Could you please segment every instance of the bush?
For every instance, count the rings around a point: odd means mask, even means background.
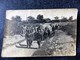
[[[77,28],[76,22],[69,22],[71,23],[66,24],[68,25],[62,26],[61,30],[67,33],[67,35],[71,35],[71,37],[76,38],[76,32],[77,34],[76,29],[77,29],[76,26]]]

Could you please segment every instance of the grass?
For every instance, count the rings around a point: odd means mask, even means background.
[[[71,35],[72,38],[76,38],[77,31],[75,30],[77,29],[76,26],[77,26],[76,22],[69,22],[71,23],[66,24],[68,25],[62,26],[61,30],[67,33],[67,35]]]

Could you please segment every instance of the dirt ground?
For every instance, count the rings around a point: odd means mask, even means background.
[[[35,42],[37,41],[33,41],[32,46],[32,47],[36,47],[34,48],[29,48],[29,49],[25,47],[17,48],[16,45],[18,45],[18,43],[15,43],[21,40],[23,40],[21,43],[22,44],[25,46],[27,45],[25,40],[24,39],[24,37],[18,36],[13,36],[16,37],[15,39],[11,37],[12,38],[5,38],[4,41],[5,44],[3,46],[2,53],[2,57],[23,57],[38,56],[72,56],[76,55],[76,40],[75,40],[70,36],[68,35],[64,32],[60,30],[56,30],[56,32],[54,36],[50,38],[47,38],[47,40],[42,42],[41,44],[41,48],[37,49],[38,47],[37,43]],[[6,40],[8,41],[5,41]]]

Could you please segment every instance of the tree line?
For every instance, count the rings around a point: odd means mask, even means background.
[[[28,16],[25,21],[24,19],[23,22],[30,23],[48,23],[61,22],[72,22],[77,20],[75,18],[73,21],[73,16],[69,17],[69,19],[68,19],[65,17],[64,17],[61,19],[58,18],[60,17],[56,16],[55,15],[54,20],[52,20],[49,18],[44,18],[44,16],[39,14],[39,16],[38,14],[36,18],[35,18],[31,16]],[[17,17],[12,17],[12,20],[17,20],[15,21],[21,22],[22,20],[20,16],[15,16]]]

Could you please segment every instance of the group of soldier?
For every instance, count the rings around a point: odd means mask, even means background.
[[[46,26],[43,30],[41,27],[41,26],[34,27],[32,26],[27,26],[25,36],[28,49],[29,48],[31,47],[33,41],[37,41],[37,43],[40,49],[41,43],[41,41],[47,40],[46,39],[51,37],[51,36],[55,35],[55,30],[58,29],[58,25],[54,26],[51,26],[52,30],[51,32],[50,29],[47,27]]]

